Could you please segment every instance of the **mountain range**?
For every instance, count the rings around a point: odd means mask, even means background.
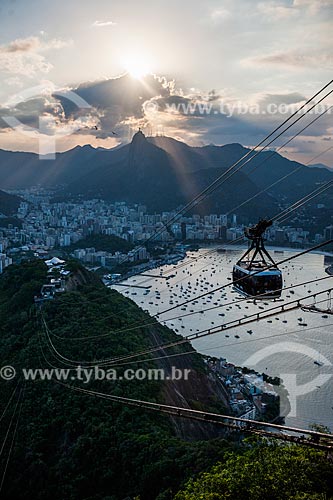
[[[12,152],[0,150],[0,189],[20,189],[36,186],[48,188],[59,188],[59,193],[65,197],[101,198],[111,201],[122,201],[145,204],[150,212],[170,210],[185,204],[217,178],[226,172],[230,166],[250,151],[239,144],[230,144],[223,146],[192,147],[184,143],[168,137],[147,137],[140,131],[133,136],[132,143],[110,150],[88,146],[78,147],[66,152],[57,154],[55,161],[41,160],[33,153]],[[259,195],[237,211],[240,215],[267,216],[276,211],[281,203],[291,203],[311,191],[317,186],[333,178],[333,171],[320,165],[308,167],[290,160],[275,152],[265,150],[229,178],[199,205],[195,206],[195,213],[225,213],[231,211],[241,203],[294,171],[292,175]],[[320,202],[332,207],[333,203],[331,197],[323,195]]]

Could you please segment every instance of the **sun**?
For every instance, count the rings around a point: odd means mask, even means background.
[[[130,74],[133,78],[137,79],[141,79],[148,74],[152,72],[152,64],[150,59],[148,56],[141,53],[136,53],[138,54],[133,53],[124,57],[122,61],[123,67],[125,68],[126,72]]]

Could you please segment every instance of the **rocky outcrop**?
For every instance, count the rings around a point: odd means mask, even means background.
[[[68,278],[66,282],[66,291],[70,292],[76,290],[79,286],[88,285],[92,285],[103,286],[101,281],[96,274],[89,271],[84,268],[85,267],[80,266],[71,273]]]
[[[202,356],[193,349],[193,354],[189,354],[162,359],[156,361],[158,368],[163,369],[167,377],[171,376],[173,368],[180,369],[183,373],[188,370],[188,379],[181,378],[180,380],[163,380],[162,397],[165,404],[198,410],[227,414],[231,414],[227,393],[222,383],[213,372],[209,372],[203,360]],[[170,417],[177,435],[182,438],[187,440],[208,439],[224,435],[225,431],[220,427],[184,418],[178,418]],[[164,343],[155,329],[151,328],[149,332],[154,345]],[[170,354],[172,349],[159,351],[156,357]],[[189,345],[182,349],[186,352],[192,349]]]

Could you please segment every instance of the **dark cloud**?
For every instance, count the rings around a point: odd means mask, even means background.
[[[14,117],[22,124],[37,129],[39,128],[39,123],[40,117],[47,116],[51,116],[58,120],[61,120],[63,116],[63,112],[60,104],[56,101],[51,102],[50,100],[43,97],[38,97],[20,102],[14,107],[6,107],[0,108],[0,129],[6,129],[10,127],[4,117]]]
[[[127,141],[130,135],[129,131],[145,126],[148,133],[161,132],[197,144],[238,142],[247,145],[255,144],[285,119],[286,115],[278,114],[246,113],[238,112],[236,108],[230,115],[224,111],[224,101],[216,92],[212,91],[206,94],[186,94],[175,89],[174,83],[152,75],[146,77],[142,80],[135,79],[128,75],[124,75],[117,78],[85,83],[73,88],[55,92],[51,90],[40,95],[15,104],[11,109],[3,107],[0,111],[0,130],[10,129],[1,116],[13,116],[25,125],[38,129],[40,116],[53,117],[53,124],[47,133],[51,134],[53,129],[74,125],[72,135],[76,134],[93,136],[98,139],[116,138],[121,141]],[[259,97],[257,101],[259,109],[265,109],[266,105],[272,103],[276,104],[297,105],[307,99],[302,94],[296,92],[284,94],[266,94]],[[329,112],[302,134],[310,140],[315,137],[328,136],[331,125],[331,117]],[[278,146],[293,135],[296,130],[292,129],[279,140]],[[313,114],[304,120],[304,125],[314,118]]]
[[[125,120],[130,118],[143,119],[144,115],[143,104],[156,96],[170,96],[170,88],[168,82],[163,78],[154,77],[153,75],[147,76],[141,81],[133,78],[128,75],[124,75],[118,78],[108,79],[102,81],[85,83],[71,90],[73,92],[92,107],[91,113],[95,115],[100,124],[99,130],[96,134],[97,137],[102,138],[111,137],[115,129]],[[71,96],[65,94],[58,98],[62,106],[66,118],[74,118],[83,113],[78,108],[75,102],[71,101]]]

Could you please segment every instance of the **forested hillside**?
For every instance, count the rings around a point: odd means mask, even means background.
[[[222,434],[209,425],[179,419],[175,422],[164,416],[138,408],[122,406],[91,395],[74,392],[67,386],[75,384],[105,393],[150,401],[228,413],[228,409],[214,381],[208,376],[202,358],[194,353],[177,362],[175,357],[172,364],[192,369],[188,385],[171,381],[105,380],[86,383],[71,380],[63,385],[54,380],[23,381],[20,375],[22,368],[73,367],[72,362],[93,362],[138,351],[156,342],[173,340],[179,337],[166,327],[154,326],[129,329],[129,325],[147,322],[148,316],[131,301],[103,286],[96,277],[72,265],[72,272],[78,272],[79,287],[38,308],[32,300],[46,279],[47,269],[42,261],[32,261],[8,268],[0,278],[0,344],[1,366],[14,366],[18,375],[14,381],[1,381],[0,403],[1,427],[0,431],[1,445],[0,475],[4,480],[0,497],[10,500],[121,500],[125,498],[171,500],[181,490],[176,498],[190,500],[289,498],[330,498],[328,493],[332,485],[332,467],[319,452],[309,452],[297,447],[277,449],[263,445],[242,444],[238,435]],[[44,327],[43,317],[55,348],[64,357],[62,362],[50,347]],[[301,496],[282,497],[282,492],[294,485]],[[210,469],[218,461],[216,468],[185,486],[187,481]],[[147,368],[159,366],[153,361],[131,365]],[[254,494],[246,498],[246,492],[252,481]],[[256,462],[259,456],[264,459],[260,464]],[[266,486],[260,494],[260,483]],[[119,367],[120,375],[125,367]]]
[[[16,438],[3,488],[4,498],[17,499],[59,500],[96,499],[118,499],[138,495],[143,499],[152,499],[166,491],[173,492],[159,498],[171,498],[184,479],[221,459],[225,449],[231,447],[222,438],[218,439],[214,430],[194,429],[185,422],[183,427],[176,428],[168,418],[136,409],[120,406],[109,402],[73,392],[53,381],[30,381],[20,385],[3,419],[1,430],[1,441],[5,439],[21,386],[23,391],[23,400]],[[71,342],[71,338],[99,335],[122,328],[129,323],[146,321],[147,317],[134,303],[96,283],[95,277],[90,284],[63,295],[43,308],[43,313],[53,333],[64,339],[52,338],[59,350],[68,358],[82,360],[96,360],[139,350],[151,343],[150,331],[143,329],[114,335],[96,341]],[[13,365],[19,374],[21,368],[44,368],[65,366],[55,359],[46,344],[40,315],[33,304],[33,298],[45,281],[47,269],[42,262],[37,261],[9,267],[0,279],[0,314],[1,326],[0,349],[2,365]],[[164,402],[167,389],[160,381],[102,381],[89,384],[89,389],[157,402]],[[193,369],[202,386],[203,403],[218,411],[226,410],[216,397],[205,374],[205,367],[199,356],[193,355],[187,362]],[[2,414],[18,381],[18,377],[14,382],[1,381],[0,410]],[[173,340],[177,336],[163,326],[150,330],[164,340]],[[187,393],[188,404],[193,404],[198,395],[189,389]],[[10,443],[7,439],[1,465],[3,471]],[[178,436],[187,431],[190,441],[185,441]],[[217,438],[202,441],[199,436]],[[139,366],[155,366],[153,362]]]

